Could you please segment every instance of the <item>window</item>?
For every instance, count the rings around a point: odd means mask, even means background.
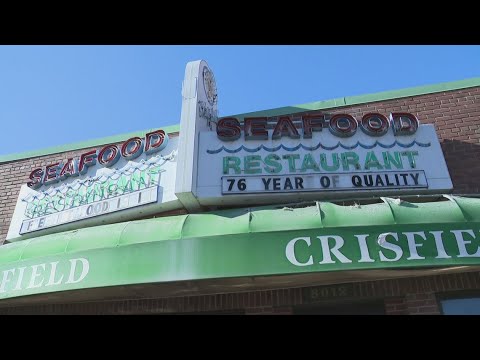
[[[440,304],[442,311],[443,315],[480,315],[480,293],[471,294],[473,293],[464,293],[462,294],[456,293],[448,295],[440,296]]]

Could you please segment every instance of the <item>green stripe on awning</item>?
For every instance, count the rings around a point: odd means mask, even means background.
[[[311,272],[412,267],[480,265],[480,199],[450,196],[446,195],[446,201],[415,203],[386,198],[380,203],[368,205],[343,206],[325,202],[318,202],[296,208],[276,206],[236,209],[142,220],[87,228],[40,237],[0,246],[0,299],[31,294],[86,288],[133,284],[245,276],[289,274]],[[362,236],[368,248],[361,248]]]

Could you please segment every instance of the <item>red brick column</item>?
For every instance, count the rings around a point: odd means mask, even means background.
[[[389,297],[385,298],[385,314],[388,315],[406,315],[407,313],[407,305],[405,301],[405,297],[403,296],[398,296],[396,297]]]
[[[405,302],[408,315],[440,315],[440,310],[434,292],[426,293],[407,294],[405,298]]]

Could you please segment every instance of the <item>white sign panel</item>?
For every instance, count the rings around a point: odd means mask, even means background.
[[[387,114],[369,113],[357,118],[347,113],[330,115],[316,111],[308,113],[286,114],[273,117],[218,118],[217,110],[218,102],[217,91],[212,71],[204,60],[187,63],[182,93],[181,137],[179,147],[179,164],[175,194],[190,212],[200,211],[203,206],[235,206],[328,199],[377,196],[451,192],[452,184],[439,142],[433,125],[421,125],[415,115],[401,112]]]
[[[281,202],[290,201],[373,195],[417,194],[451,192],[452,184],[439,142],[433,125],[419,125],[415,132],[409,135],[396,136],[391,126],[382,136],[371,136],[359,129],[350,137],[337,136],[327,128],[313,133],[311,138],[302,138],[302,128],[298,129],[300,137],[283,136],[277,139],[272,138],[273,129],[266,129],[265,140],[245,139],[242,128],[241,136],[233,141],[223,141],[216,131],[204,131],[199,133],[199,140],[197,184],[195,194],[201,205]]]
[[[77,157],[66,159],[59,163],[53,163],[34,170],[21,189],[7,237],[9,242],[77,228],[133,219],[157,213],[184,208],[175,195],[175,181],[176,177],[178,137],[169,138],[161,129],[147,134],[143,138],[137,137],[132,138],[119,145],[109,144],[79,154]]]
[[[390,189],[415,188],[428,188],[428,184],[424,171],[398,172],[360,173],[336,173],[330,174],[320,173],[304,175],[257,176],[231,177],[222,177],[222,195],[251,193],[308,192],[329,191],[354,190],[367,187],[371,190],[375,189],[379,190]]]
[[[96,216],[106,215],[106,214],[147,204],[157,202],[158,185],[154,185],[142,190],[133,192],[99,201],[95,201],[88,205],[84,205],[56,212],[52,214],[25,220],[23,222],[20,230],[20,234],[24,234],[30,232],[48,228],[63,224]]]

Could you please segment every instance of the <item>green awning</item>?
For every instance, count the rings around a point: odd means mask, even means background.
[[[121,285],[169,282],[187,280],[212,279],[352,270],[417,268],[480,265],[480,199],[445,195],[445,201],[415,203],[386,198],[378,204],[343,206],[325,202],[317,202],[295,207],[272,206],[226,210],[215,212],[156,218],[87,228],[39,237],[6,245],[0,247],[0,299],[43,293]]]

